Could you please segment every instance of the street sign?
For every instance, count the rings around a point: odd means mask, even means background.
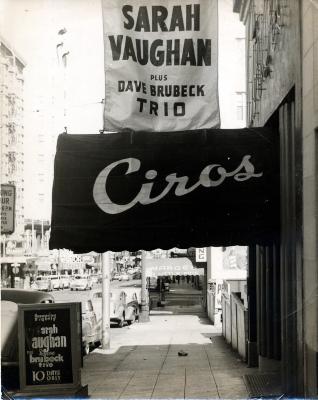
[[[204,248],[196,248],[196,262],[207,262],[207,251],[206,247],[202,247]]]
[[[11,234],[14,232],[15,224],[15,186],[8,184],[1,184],[1,234]]]

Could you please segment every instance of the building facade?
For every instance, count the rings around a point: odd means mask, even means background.
[[[281,233],[271,246],[250,247],[249,260],[248,297],[249,301],[248,324],[248,362],[262,370],[280,373],[283,393],[295,396],[317,397],[318,393],[318,328],[317,197],[317,137],[318,115],[318,2],[314,0],[234,0],[234,12],[238,13],[246,28],[247,70],[247,126],[269,126],[277,132],[280,161]]]
[[[0,39],[0,104],[1,148],[1,184],[5,183],[14,185],[16,189],[16,205],[15,228],[15,235],[22,235],[24,231],[24,133],[24,125],[23,121],[24,109],[23,93],[24,87],[24,81],[23,72],[25,65],[24,61],[17,55],[3,39]]]
[[[0,119],[1,141],[0,147],[1,157],[1,184],[5,184],[14,185],[15,191],[14,233],[9,234],[5,234],[1,231],[1,274],[7,277],[12,264],[20,265],[24,263],[24,202],[25,180],[24,153],[24,96],[24,79],[23,72],[25,67],[25,63],[22,58],[18,55],[4,39],[0,38]]]

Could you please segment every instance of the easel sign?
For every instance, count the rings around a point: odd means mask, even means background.
[[[19,355],[20,389],[23,392],[34,392],[58,394],[59,390],[62,392],[75,391],[80,385],[81,351],[81,318],[80,303],[60,303],[58,304],[39,304],[19,305],[19,317],[18,321],[19,337]]]

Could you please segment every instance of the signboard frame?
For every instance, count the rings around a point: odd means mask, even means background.
[[[9,184],[1,184],[1,234],[10,234],[14,233],[15,229],[15,217],[16,197],[16,189],[15,185]],[[12,200],[10,204],[9,205],[13,208],[11,209],[9,214],[9,210],[4,210],[3,207],[4,206],[2,203],[3,198],[2,191],[7,188],[13,191]],[[4,227],[2,224],[2,220],[3,214],[9,215],[9,219],[11,224],[8,229],[4,229]]]
[[[19,365],[20,391],[48,393],[56,394],[58,389],[64,392],[68,391],[73,391],[79,388],[81,383],[81,377],[80,373],[81,363],[81,303],[55,303],[51,304],[20,304],[18,310],[19,353]],[[68,383],[27,384],[27,376],[26,372],[28,367],[26,361],[26,337],[27,339],[25,322],[26,312],[33,312],[38,314],[46,312],[52,314],[56,310],[61,310],[69,312],[69,330],[70,334],[68,339],[71,340],[66,347],[68,354],[71,358],[72,368],[71,378],[72,382]],[[43,327],[49,323],[43,320]]]

